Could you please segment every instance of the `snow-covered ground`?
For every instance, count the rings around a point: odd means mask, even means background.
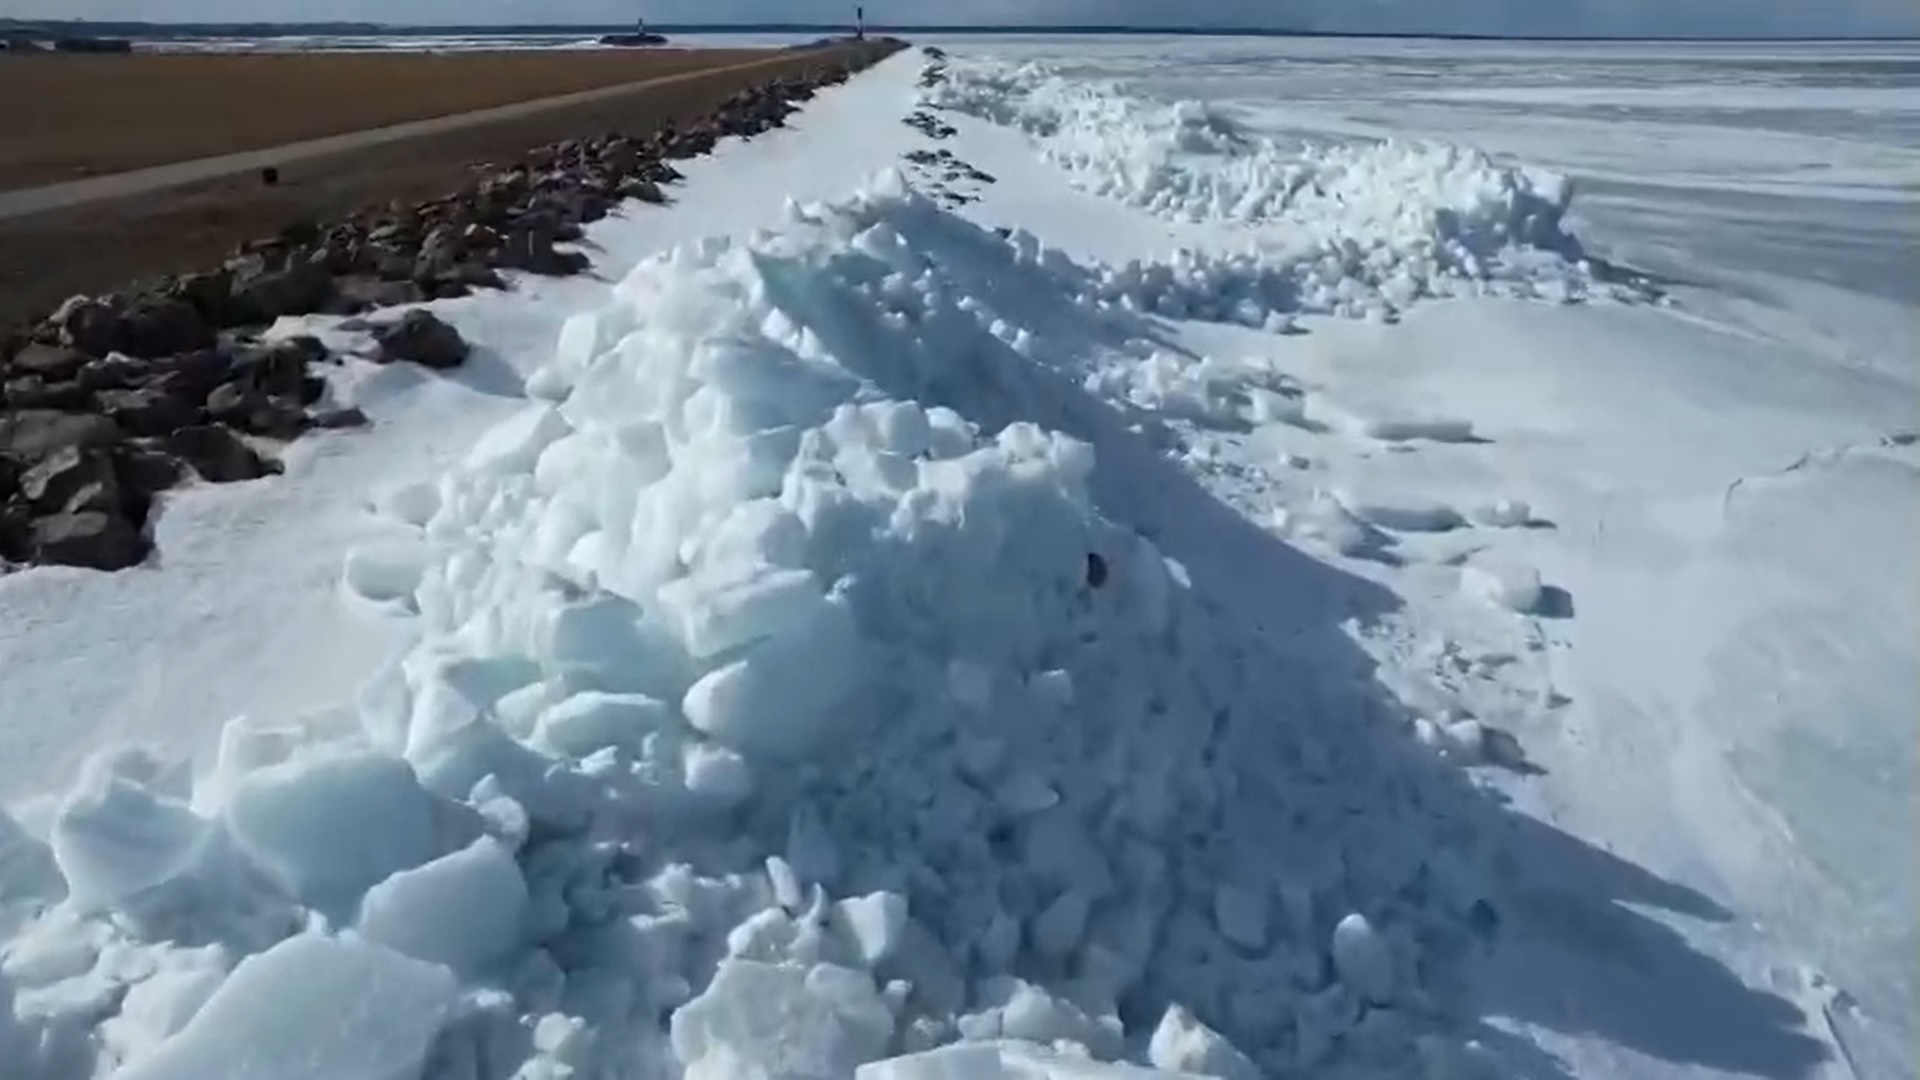
[[[40,569],[0,580],[0,866],[0,1076],[304,1077],[1111,1077],[1088,1057],[1215,1076],[1913,1077],[1913,728],[1920,711],[1916,356],[1920,51],[1910,46],[1556,46],[1057,38],[956,40],[945,82],[923,89],[914,53],[821,98],[794,126],[695,166],[678,202],[594,229],[601,278],[434,305],[484,347],[452,380],[351,366],[335,390],[376,416],[375,429],[303,442],[283,478],[175,496],[162,516],[157,565],[116,575]],[[943,140],[898,121],[926,106]]]

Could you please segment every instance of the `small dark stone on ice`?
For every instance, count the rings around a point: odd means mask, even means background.
[[[1109,578],[1109,570],[1106,560],[1100,554],[1091,552],[1087,554],[1085,580],[1089,587],[1096,589],[1102,588]]]
[[[319,411],[313,414],[310,421],[311,428],[323,430],[334,430],[367,426],[371,421],[364,412],[356,406]]]
[[[408,311],[399,321],[376,328],[375,337],[380,347],[378,358],[381,363],[404,361],[416,363],[431,368],[452,368],[464,362],[470,349],[457,330],[425,310]]]

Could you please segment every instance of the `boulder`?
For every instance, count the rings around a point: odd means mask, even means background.
[[[167,437],[164,443],[166,450],[183,461],[204,479],[218,484],[256,479],[279,471],[278,465],[263,458],[228,428],[217,425],[198,425],[183,428]]]
[[[76,377],[77,384],[89,393],[107,389],[120,389],[138,384],[151,374],[151,366],[147,363],[122,355],[116,354],[101,359],[91,360],[82,367]]]
[[[143,385],[149,386],[198,406],[203,405],[210,391],[231,376],[235,360],[232,355],[220,349],[205,349],[158,361],[149,366]]]
[[[617,190],[620,197],[657,205],[666,203],[666,195],[657,182],[650,179],[635,177],[622,182]]]
[[[15,374],[37,376],[52,383],[73,379],[87,359],[85,355],[71,348],[39,342],[28,342],[10,358],[8,368]]]
[[[14,409],[31,408],[79,411],[87,407],[89,397],[84,388],[72,381],[50,383],[38,376],[26,375],[7,381],[0,390],[0,401]]]
[[[31,557],[43,563],[86,567],[101,570],[117,570],[137,564],[145,554],[145,542],[133,523],[117,512],[86,510],[59,513],[35,519],[31,524],[30,541]]]
[[[63,448],[72,447],[88,448],[108,446],[122,441],[127,433],[107,417],[39,409],[22,409],[0,415],[0,452],[28,462],[36,462]]]
[[[217,342],[215,331],[193,305],[180,298],[159,297],[140,301],[122,317],[121,351],[133,357],[153,358],[210,347]]]
[[[329,307],[330,314],[355,314],[374,309],[400,306],[424,301],[428,295],[414,279],[386,280],[372,275],[352,275],[336,279],[334,300]]]
[[[102,390],[92,396],[98,410],[134,435],[162,435],[194,422],[198,418],[199,406],[190,390],[177,396],[160,387],[150,385],[122,390]]]
[[[451,368],[464,363],[470,348],[457,330],[423,309],[409,312],[398,321],[376,328],[375,336],[379,346],[378,361],[384,363],[406,361],[437,369]]]
[[[243,324],[270,323],[282,316],[308,314],[320,311],[325,307],[332,293],[332,277],[324,268],[303,260],[289,261],[275,269],[264,255],[252,254],[235,259],[228,265],[234,275],[231,297],[236,315]]]
[[[43,514],[92,510],[118,514],[122,506],[121,490],[111,454],[105,449],[70,447],[57,451],[26,470],[19,479],[20,494],[32,508]]]
[[[185,475],[185,465],[165,450],[159,441],[142,439],[117,448],[113,461],[120,487],[123,505],[133,519],[143,521],[155,495],[176,485]]]
[[[496,256],[498,264],[504,267],[547,276],[570,276],[583,272],[589,264],[587,257],[579,252],[563,252],[555,248],[553,235],[544,228],[521,228],[510,233]]]
[[[71,349],[93,356],[103,356],[121,349],[124,342],[124,324],[116,302],[85,297],[75,297],[68,300],[52,317],[50,321],[58,333],[61,343]]]
[[[237,325],[232,298],[233,273],[224,268],[214,271],[184,275],[175,280],[169,292],[174,297],[192,306],[206,322],[216,327]]]

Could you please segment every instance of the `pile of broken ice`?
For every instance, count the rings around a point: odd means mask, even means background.
[[[115,1074],[131,1080],[648,1077],[908,1080],[1139,1075],[1123,1062],[1235,1079],[1353,1065],[1397,1075],[1445,1065],[1448,1002],[1427,988],[1470,938],[1480,887],[1465,853],[1436,841],[1414,775],[1378,759],[1334,672],[1319,686],[1289,682],[1211,612],[1154,544],[1100,516],[1087,496],[1093,449],[1048,429],[1044,384],[1022,382],[1035,357],[1081,348],[1059,322],[999,309],[967,281],[1044,274],[1059,254],[1024,251],[886,184],[842,206],[797,208],[778,233],[684,248],[638,267],[605,310],[575,318],[527,389],[535,400],[435,484],[380,492],[378,509],[415,527],[411,542],[353,552],[343,582],[352,597],[418,620],[418,640],[360,695],[354,731],[229,725],[214,770],[192,779],[134,751],[101,756],[59,804],[0,827],[0,1072],[12,1080]]]

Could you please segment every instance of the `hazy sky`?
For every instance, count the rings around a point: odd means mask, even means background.
[[[1920,0],[867,0],[870,20],[900,22],[1088,22],[1148,25],[1229,25],[1346,30],[1604,34],[1677,33],[1735,36],[1793,34],[1920,34]],[[830,21],[847,17],[854,0],[0,0],[0,15],[163,20],[325,20],[446,23],[625,21],[641,10],[657,22]]]

